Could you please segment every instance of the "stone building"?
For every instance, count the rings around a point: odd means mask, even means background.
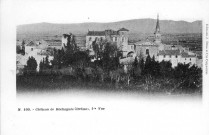
[[[89,50],[91,55],[94,55],[94,53],[93,49],[92,44],[94,41],[99,42],[106,40],[106,41],[114,43],[118,46],[116,47],[123,52],[123,56],[125,57],[130,51],[134,51],[134,44],[128,45],[128,31],[130,30],[123,28],[122,28],[116,31],[110,29],[103,31],[88,31],[87,35],[86,36],[86,49]]]
[[[46,51],[48,47],[48,43],[46,41],[42,40],[40,41],[31,41],[27,44],[25,46],[25,54],[29,56],[41,55],[42,53],[46,52]]]
[[[149,54],[151,58],[152,57],[155,56],[153,57],[157,58],[158,50],[158,45],[151,41],[147,40],[148,41],[143,41],[137,42],[135,43],[136,49],[135,51],[136,55],[145,59]]]

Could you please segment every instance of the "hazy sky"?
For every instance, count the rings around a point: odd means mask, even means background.
[[[110,22],[130,19],[147,18],[156,18],[158,12],[160,16],[160,19],[176,20],[181,20],[190,21],[201,20],[207,15],[206,11],[208,7],[208,0],[6,0],[8,1],[3,0],[3,6],[11,7],[11,12],[13,12],[14,18],[17,25],[21,24],[36,23],[40,22],[59,23],[71,23],[94,22]]]

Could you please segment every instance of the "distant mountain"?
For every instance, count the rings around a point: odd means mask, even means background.
[[[42,23],[32,24],[21,25],[17,26],[17,35],[23,34],[24,35],[60,35],[64,33],[68,33],[70,32],[76,34],[86,34],[88,30],[96,30],[94,31],[101,30],[110,29],[117,30],[120,28],[124,27],[130,30],[130,33],[154,33],[154,31],[156,24],[156,19],[135,19],[131,20],[128,20],[116,22],[106,23],[98,23],[94,22],[88,23],[84,23],[64,24]],[[180,21],[164,20],[160,20],[160,23],[161,33],[171,33],[169,34],[176,33],[201,33],[202,31],[202,21],[196,21],[192,22]]]

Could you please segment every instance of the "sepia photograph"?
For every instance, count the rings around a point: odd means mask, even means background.
[[[136,18],[103,23],[99,22],[70,23],[68,24],[43,22],[39,23],[19,25],[17,26],[16,53],[16,78],[17,94],[27,92],[39,91],[40,93],[44,92],[65,91],[73,91],[88,90],[108,92],[125,92],[139,94],[162,94],[166,95],[175,94],[197,95],[201,97],[202,91],[202,66],[203,62],[202,57],[202,20],[195,19],[191,22],[184,20],[177,21],[173,20],[161,19],[158,12],[154,13],[155,19],[148,16],[145,18]]]

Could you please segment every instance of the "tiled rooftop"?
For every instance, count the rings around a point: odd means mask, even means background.
[[[152,46],[156,46],[158,45],[153,42],[148,40],[144,40],[146,41],[140,41],[133,44],[138,45],[143,45]]]
[[[37,46],[37,43],[33,41],[31,41],[25,46]]]
[[[87,35],[90,36],[105,36],[105,31],[88,31]]]
[[[194,55],[189,55],[188,53],[184,52],[180,52],[180,50],[161,50],[163,51],[159,51],[158,55],[180,55],[184,58],[193,57],[197,57]]]
[[[119,33],[119,31],[130,31],[128,29],[122,28],[117,31],[113,31],[115,30],[108,29],[104,31],[88,31],[87,35],[90,36],[99,36],[112,35],[118,35]]]
[[[125,28],[122,28],[117,31],[129,31],[129,30]]]
[[[188,53],[184,52],[183,53],[182,51],[181,56],[185,58],[190,57],[197,57],[194,55],[189,55]]]
[[[159,51],[158,55],[180,55],[180,51],[178,50],[161,50],[163,51]]]

